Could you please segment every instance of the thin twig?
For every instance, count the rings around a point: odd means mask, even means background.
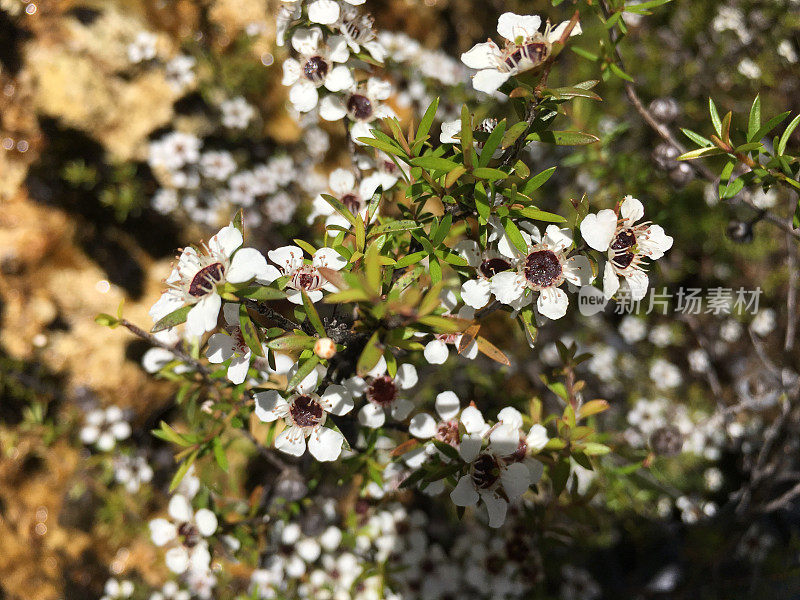
[[[797,249],[790,238],[787,234],[788,268],[787,314],[787,321],[784,345],[784,351],[789,352],[793,349],[796,334],[797,284],[798,273],[797,256]]]
[[[208,379],[209,373],[205,366],[199,361],[188,354],[179,347],[168,344],[160,340],[150,333],[143,330],[126,319],[121,319],[118,323],[127,329],[136,336],[141,338],[153,345],[168,351],[172,353],[183,362],[192,366],[204,379]]]

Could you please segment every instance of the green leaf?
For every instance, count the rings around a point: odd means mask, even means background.
[[[506,129],[506,123],[505,119],[498,123],[489,135],[481,150],[478,165],[480,167],[486,167],[489,163],[495,151],[501,143]]]
[[[217,463],[222,470],[226,472],[228,471],[228,463],[224,448],[219,437],[215,437],[213,441],[213,452]]]
[[[354,216],[350,210],[338,199],[328,194],[320,194],[322,198],[328,202],[334,210],[344,217],[352,226],[355,226],[356,221]]]
[[[748,122],[748,141],[752,141],[752,136],[759,130],[761,123],[761,104],[760,95],[757,95],[755,98],[750,110]]]
[[[243,339],[254,356],[263,356],[263,350],[259,339],[257,330],[250,317],[244,304],[239,304],[239,324]]]
[[[524,195],[530,196],[532,192],[540,187],[550,179],[557,167],[554,166],[539,173],[526,182],[521,191]]]
[[[380,251],[377,244],[371,244],[367,250],[364,263],[366,274],[366,280],[369,290],[376,295],[381,295],[381,288],[382,274],[380,262]]]
[[[800,122],[800,113],[791,121],[782,135],[778,144],[776,148],[776,156],[783,156],[786,146],[792,133],[797,127]]]
[[[244,236],[243,210],[239,209],[236,213],[232,221],[233,226]]]
[[[404,150],[397,145],[386,141],[369,137],[357,138],[357,141],[380,150],[389,155],[394,155],[403,158],[407,157]]]
[[[729,181],[727,185],[720,195],[720,199],[727,199],[731,198],[735,196],[743,189],[744,185],[744,179],[740,177],[739,178]]]
[[[448,173],[445,179],[445,187],[450,187],[467,171],[466,167],[460,165]]]
[[[703,157],[716,155],[725,153],[724,151],[715,146],[711,147],[701,148],[687,152],[679,156],[676,160],[682,161],[685,160],[691,160]]]
[[[521,135],[526,131],[529,125],[526,121],[521,121],[511,126],[504,134],[501,143],[501,148],[505,149],[514,144],[519,137]]]
[[[394,221],[371,228],[369,232],[370,237],[376,236],[387,233],[394,233],[404,231],[410,231],[418,229],[422,227],[422,225],[413,220],[397,220],[399,221]]]
[[[379,331],[375,331],[365,346],[357,362],[357,374],[363,377],[377,365],[383,352],[380,342],[379,335]]]
[[[309,243],[303,240],[298,238],[294,238],[293,241],[296,245],[300,247],[304,250],[309,254],[313,256],[316,251],[315,247]]]
[[[439,440],[432,438],[431,440],[435,447],[443,454],[452,460],[459,462],[463,462],[459,453],[454,447],[449,444]]]
[[[151,330],[151,333],[156,333],[178,325],[185,322],[189,312],[194,306],[188,305],[180,308],[165,316],[156,323]]]
[[[531,207],[525,207],[520,209],[514,209],[510,210],[510,214],[529,219],[541,221],[545,222],[558,223],[566,222],[566,218],[560,215],[541,210]]]
[[[685,128],[681,128],[681,131],[691,140],[695,143],[703,147],[713,146],[714,145],[712,141],[690,130]]]
[[[579,47],[574,46],[570,46],[571,49],[575,54],[593,62],[599,61],[599,56],[584,49]]]
[[[598,443],[594,442],[586,442],[583,447],[583,451],[586,455],[590,456],[603,455],[607,454],[611,452],[611,448],[603,444]]]
[[[96,323],[103,326],[107,326],[113,328],[117,327],[119,324],[119,320],[111,315],[104,313],[99,313],[94,319]]]
[[[721,136],[721,131],[722,127],[721,122],[717,109],[713,101],[709,96],[709,110],[713,126],[718,136]],[[701,145],[708,145],[706,143]],[[686,133],[686,131],[683,132]]]
[[[194,451],[183,461],[173,477],[169,487],[169,492],[172,493],[179,485],[199,454],[199,449]]]
[[[428,253],[424,251],[420,251],[407,255],[397,261],[395,267],[400,268],[406,267],[419,262],[424,258],[428,256]]]
[[[508,174],[503,171],[499,169],[486,167],[481,167],[474,169],[472,173],[476,178],[493,181],[507,178]]]
[[[528,249],[527,244],[513,220],[508,217],[504,217],[500,220],[509,239],[520,252],[527,253]]]
[[[428,315],[418,319],[419,323],[426,325],[442,333],[457,333],[464,330],[469,325],[469,321],[461,319],[454,318],[436,315]]]
[[[752,137],[749,141],[759,141],[765,137],[768,133],[787,118],[791,114],[789,110],[776,116],[769,120],[763,125],[759,129]]]
[[[274,350],[283,351],[290,350],[288,351],[307,349],[313,348],[317,338],[303,334],[289,334],[267,341],[266,343],[267,347]]]
[[[478,182],[475,186],[475,192],[474,196],[476,205],[476,210],[484,223],[488,221],[491,211],[491,207],[489,199],[481,182]]]
[[[308,319],[320,337],[326,337],[327,335],[320,317],[313,303],[305,290],[301,290],[303,305]]]
[[[550,93],[554,97],[558,99],[572,99],[576,97],[586,98],[599,101],[603,99],[597,94],[591,90],[578,87],[563,87],[545,91]]]
[[[565,145],[569,146],[590,144],[599,141],[599,138],[591,134],[574,131],[544,131],[533,133],[528,135],[527,140],[558,145]]]
[[[287,384],[287,391],[292,391],[311,373],[320,361],[319,357],[314,354],[312,354],[310,358],[306,359],[299,367],[297,371]]]
[[[415,136],[413,150],[415,154],[418,154],[429,132],[435,117],[439,102],[439,98],[437,97],[431,102],[422,118],[418,129]]]
[[[630,82],[634,82],[633,78],[619,67],[616,63],[610,63],[609,67],[612,72],[619,77],[624,80]]]
[[[187,440],[180,434],[172,428],[169,424],[162,420],[159,425],[159,429],[151,430],[151,434],[158,438],[183,447],[189,447],[193,445],[193,442]]]
[[[437,170],[448,172],[458,167],[458,164],[450,160],[443,158],[426,155],[414,158],[410,161],[412,165],[421,167],[426,169]]]
[[[430,239],[433,246],[439,246],[444,241],[452,226],[452,214],[448,212],[442,219],[434,234],[433,231]]]

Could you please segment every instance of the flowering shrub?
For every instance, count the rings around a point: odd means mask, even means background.
[[[628,38],[673,9],[666,0],[553,3],[527,15],[517,2],[433,50],[404,32],[375,29],[398,10],[357,0],[281,0],[264,22],[255,20],[240,30],[201,26],[176,49],[161,31],[132,32],[119,57],[125,77],[163,77],[176,108],[130,160],[136,186],[97,172],[75,160],[59,175],[75,189],[90,188],[119,218],[143,215],[178,226],[191,242],[176,250],[144,325],[120,309],[96,316],[97,324],[128,330],[147,346],[136,358],[170,400],[139,417],[128,407],[83,401],[81,417],[59,426],[82,446],[90,492],[102,500],[107,529],[146,538],[153,573],[130,563],[104,571],[103,598],[357,598],[500,598],[741,597],[762,578],[784,575],[775,550],[798,546],[770,517],[796,508],[799,376],[795,347],[800,117],[750,94],[746,119],[728,80],[696,83],[684,105],[673,97],[641,101],[641,82],[676,59],[670,55],[628,57]],[[738,61],[735,77],[759,81],[762,68],[741,49],[758,50],[760,26],[771,12],[721,7],[703,21],[720,47],[709,60]],[[41,404],[31,403],[21,421],[36,434],[49,426]],[[795,45],[783,27],[776,47],[782,62],[796,64]],[[710,567],[723,578],[745,563],[749,568],[721,583],[706,582]],[[681,49],[680,28],[671,22],[672,47]],[[699,117],[694,95],[712,96]],[[129,531],[133,514],[148,524]]]

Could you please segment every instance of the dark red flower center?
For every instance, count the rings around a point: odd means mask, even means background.
[[[324,280],[317,270],[317,269],[312,266],[306,265],[296,270],[292,277],[292,283],[295,288],[310,291],[315,291],[324,285]]]
[[[636,237],[632,229],[625,229],[618,233],[611,245],[610,248],[615,251],[624,250],[630,248],[636,244]]]
[[[292,420],[297,426],[304,427],[309,427],[317,425],[320,422],[323,415],[323,408],[315,399],[307,395],[300,395],[294,401],[290,409],[290,413]]]
[[[525,262],[524,273],[527,280],[536,288],[543,289],[557,283],[562,274],[562,267],[558,257],[552,250],[537,250],[528,255]]]
[[[365,120],[370,118],[373,113],[373,108],[372,103],[368,97],[360,94],[352,94],[347,102],[347,110],[353,117],[359,120]]]
[[[458,430],[458,421],[454,420],[447,421],[444,421],[438,424],[435,439],[454,446],[456,445],[459,439]]]
[[[511,266],[509,262],[501,258],[490,258],[483,261],[479,267],[479,272],[487,278],[490,278],[497,273],[509,270]]]
[[[487,489],[493,486],[499,480],[500,474],[500,468],[496,458],[489,454],[482,454],[473,462],[473,468],[471,477],[475,485],[478,489]]]
[[[303,75],[309,80],[315,83],[321,83],[325,78],[329,70],[329,66],[325,59],[318,55],[310,58],[303,64]]]
[[[623,269],[629,266],[633,261],[635,257],[635,254],[626,251],[615,255],[611,261],[619,268]]]
[[[397,396],[397,387],[393,379],[387,375],[374,379],[370,384],[367,390],[367,396],[368,400],[380,406],[385,407],[390,406]]]
[[[210,293],[214,290],[214,285],[221,280],[224,273],[224,268],[222,264],[218,262],[209,265],[199,270],[190,283],[188,293],[194,297],[201,297]]]
[[[178,528],[178,534],[183,539],[183,543],[186,547],[191,548],[195,546],[200,540],[200,534],[196,527],[192,523],[184,522]]]
[[[361,198],[357,194],[353,193],[347,193],[341,197],[341,201],[343,205],[355,215],[361,210],[362,204]]]

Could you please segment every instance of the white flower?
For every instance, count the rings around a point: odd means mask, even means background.
[[[636,301],[641,300],[646,294],[649,281],[642,265],[645,258],[655,260],[660,259],[673,243],[672,237],[666,235],[662,227],[646,222],[636,224],[644,215],[644,208],[640,201],[629,195],[624,198],[619,207],[619,218],[615,211],[605,209],[585,217],[580,226],[581,234],[588,245],[596,250],[609,253],[605,267],[603,281],[605,297],[610,299],[618,290],[620,286],[619,277],[623,277],[630,287],[632,300]]]
[[[219,181],[226,181],[236,170],[237,166],[235,161],[230,153],[226,151],[209,151],[203,153],[200,159],[200,169],[203,176],[209,178]]]
[[[281,224],[286,224],[290,223],[292,218],[296,211],[297,206],[294,200],[286,192],[280,192],[268,200],[265,205],[265,210],[271,222]]]
[[[450,143],[457,144],[461,142],[457,137],[460,133],[462,126],[460,118],[455,120],[443,122],[441,126],[440,141],[442,143]]]
[[[106,452],[112,450],[118,441],[126,440],[131,434],[130,424],[125,419],[123,411],[118,406],[110,406],[104,410],[100,409],[93,410],[86,415],[85,423],[80,432],[81,441],[87,445],[94,445],[96,449]]]
[[[243,241],[242,233],[231,224],[222,229],[210,239],[207,245],[203,245],[200,251],[192,247],[184,249],[178,260],[177,266],[165,281],[169,287],[148,312],[155,322],[185,305],[191,305],[186,322],[187,333],[192,336],[200,336],[216,327],[222,299],[217,292],[217,285],[227,282],[235,284],[248,282],[257,276],[267,282],[272,281],[266,260],[260,252],[251,248],[241,248]]]
[[[396,116],[393,110],[380,102],[389,98],[392,92],[391,83],[371,76],[366,83],[352,86],[343,100],[333,95],[326,96],[320,104],[319,114],[324,119],[330,121],[340,121],[347,115],[355,122],[350,131],[351,137],[356,144],[364,145],[357,139],[363,137],[372,137],[369,124],[376,119],[381,119]]]
[[[128,58],[131,63],[138,63],[150,60],[156,57],[156,51],[157,38],[155,34],[151,32],[143,31],[138,33],[134,41],[128,45],[127,52]]]
[[[193,85],[196,79],[194,68],[196,64],[195,58],[187,55],[178,55],[167,63],[165,67],[165,77],[169,83],[176,92],[181,92]]]
[[[104,588],[104,594],[101,598],[101,600],[120,600],[131,597],[134,591],[134,586],[133,582],[126,580],[119,581],[113,578],[111,578],[106,581]]]
[[[544,33],[538,31],[541,24],[540,17],[533,15],[518,15],[508,12],[499,16],[497,32],[506,39],[505,45],[502,49],[493,41],[476,44],[473,48],[461,55],[461,60],[465,65],[479,71],[473,77],[473,86],[476,90],[488,93],[493,93],[512,76],[539,66],[549,58],[553,42],[559,39],[570,22],[565,21],[552,30],[548,21]],[[570,35],[577,35],[581,33],[580,26],[576,25]]]
[[[201,143],[199,138],[191,134],[174,131],[149,144],[148,164],[154,169],[164,169],[168,171],[175,171],[188,164],[194,164],[199,160]]]
[[[233,129],[245,129],[255,116],[256,112],[254,107],[249,104],[243,97],[237,97],[232,99],[224,101],[220,106],[222,114],[222,122],[223,126]]]
[[[153,476],[153,470],[143,456],[132,457],[127,455],[120,455],[114,458],[114,476],[116,481],[124,485],[126,489],[129,493],[134,494],[138,492],[142,483],[147,483],[151,481]]]
[[[523,254],[510,244],[498,243],[498,251],[516,262],[516,270],[508,270],[496,273],[491,278],[491,290],[498,301],[516,308],[530,301],[529,290],[538,292],[537,307],[541,314],[551,319],[559,319],[567,313],[568,297],[560,287],[565,280],[579,287],[590,284],[593,279],[591,266],[586,256],[578,255],[567,258],[567,251],[573,242],[566,229],[562,230],[554,225],[549,225],[541,241],[536,240],[539,231],[534,231],[534,237],[523,231],[521,233],[528,246],[527,253]]]
[[[165,188],[160,188],[154,195],[151,201],[152,208],[161,214],[167,215],[177,209],[179,205],[178,194],[176,190]]]
[[[766,336],[774,330],[776,325],[776,320],[775,311],[771,309],[764,309],[756,315],[750,325],[751,330],[758,335],[762,337]]]
[[[710,361],[707,353],[702,349],[698,348],[690,351],[687,355],[687,360],[692,371],[699,373],[706,372],[710,366]]]
[[[477,343],[474,339],[467,344],[463,351],[458,352],[463,336],[460,332],[456,334],[433,334],[434,338],[426,344],[423,351],[423,355],[429,364],[443,364],[449,356],[449,346],[453,346],[459,355],[471,360],[475,359],[479,352]],[[456,316],[457,318],[471,321],[474,317],[474,309],[467,306],[462,306],[459,310]]]
[[[279,267],[268,266],[273,280],[283,275],[289,276],[287,298],[291,303],[302,304],[302,298],[301,289],[307,293],[312,302],[317,302],[323,298],[322,290],[337,292],[337,288],[327,281],[317,268],[323,267],[338,271],[346,265],[347,261],[331,248],[323,247],[316,250],[312,258],[311,264],[304,263],[302,249],[296,246],[285,246],[268,252],[268,257]]]
[[[218,364],[230,359],[226,377],[235,385],[241,384],[246,378],[251,359],[251,351],[246,342],[240,327],[239,316],[239,304],[233,303],[225,303],[222,308],[225,324],[225,331],[212,334],[208,341],[208,347],[206,353],[209,363]]]
[[[400,397],[401,391],[408,390],[416,385],[418,378],[416,368],[410,364],[402,364],[398,366],[395,377],[390,376],[387,371],[387,364],[385,359],[382,355],[377,364],[364,378],[355,375],[343,383],[354,397],[365,396],[368,401],[358,412],[358,420],[362,425],[372,428],[379,428],[385,423],[387,411],[395,420],[405,420],[413,409],[414,405],[410,400]]]
[[[682,381],[682,376],[679,368],[667,361],[659,358],[655,360],[651,366],[649,374],[651,379],[657,388],[662,389],[670,389],[678,386]]]
[[[647,328],[644,320],[631,315],[628,315],[623,318],[619,326],[619,331],[623,338],[627,343],[632,344],[642,340],[646,337],[647,332]]]
[[[744,57],[740,62],[737,68],[740,74],[750,79],[759,79],[762,74],[761,68],[753,60],[748,57]]]
[[[346,40],[349,47],[355,53],[359,52],[362,46],[369,52],[373,59],[379,62],[383,62],[386,56],[386,51],[382,45],[377,39],[373,26],[374,21],[370,15],[361,13],[352,6],[344,4],[341,8],[341,13],[336,25],[339,31]]]
[[[492,292],[491,278],[498,273],[513,270],[516,262],[498,251],[492,248],[481,251],[480,246],[474,240],[462,240],[454,247],[460,256],[466,260],[469,266],[475,269],[475,278],[465,281],[461,287],[461,296],[465,303],[475,309],[480,309],[490,301]]]
[[[155,592],[150,596],[149,600],[191,600],[191,595],[189,591],[180,589],[175,581],[167,581],[160,591]]]
[[[486,506],[489,516],[489,526],[495,528],[500,527],[505,521],[508,506],[508,502],[520,497],[534,481],[529,468],[523,463],[514,461],[507,456],[508,440],[504,435],[498,443],[499,450],[494,449],[495,441],[490,441],[486,449],[482,450],[483,435],[468,432],[462,436],[459,448],[459,454],[462,460],[468,464],[468,472],[459,478],[457,485],[449,496],[456,506],[473,506],[481,499]],[[464,424],[465,414],[473,407],[469,407],[462,412],[461,420]],[[466,416],[468,420],[472,418],[472,414]]]
[[[334,63],[345,63],[349,57],[349,51],[346,40],[341,36],[331,36],[324,43],[322,31],[317,27],[309,29],[299,29],[292,36],[292,46],[300,55],[300,60],[288,57],[283,64],[283,85],[292,86],[288,97],[296,110],[302,113],[310,111],[317,106],[319,95],[317,88],[323,86],[331,92],[337,92],[350,88],[354,83],[350,70],[344,65],[334,65]]]
[[[366,220],[368,205],[373,190],[369,189],[372,183],[363,181],[358,183],[355,176],[350,170],[339,168],[332,171],[329,176],[329,193],[336,198],[354,215],[360,215]],[[331,206],[321,195],[317,195],[313,202],[311,211],[307,221],[310,225],[318,216],[325,216],[326,227],[333,225],[349,228],[351,224]]]
[[[188,499],[183,494],[176,494],[169,500],[168,513],[172,521],[162,518],[153,519],[149,524],[152,542],[159,547],[170,546],[165,555],[167,567],[173,572],[179,574],[189,571],[194,572],[208,571],[211,558],[206,539],[216,532],[218,524],[217,516],[208,509],[204,508],[194,511]]]
[[[328,414],[341,415],[348,413],[353,407],[353,400],[347,389],[340,385],[329,385],[321,396],[305,389],[284,399],[276,389],[255,393],[256,405],[255,412],[259,419],[266,422],[284,419],[286,427],[276,438],[275,447],[283,452],[299,457],[306,451],[306,441],[308,437],[308,449],[311,455],[319,461],[333,461],[339,457],[344,440],[343,435],[336,430],[324,426]]]

